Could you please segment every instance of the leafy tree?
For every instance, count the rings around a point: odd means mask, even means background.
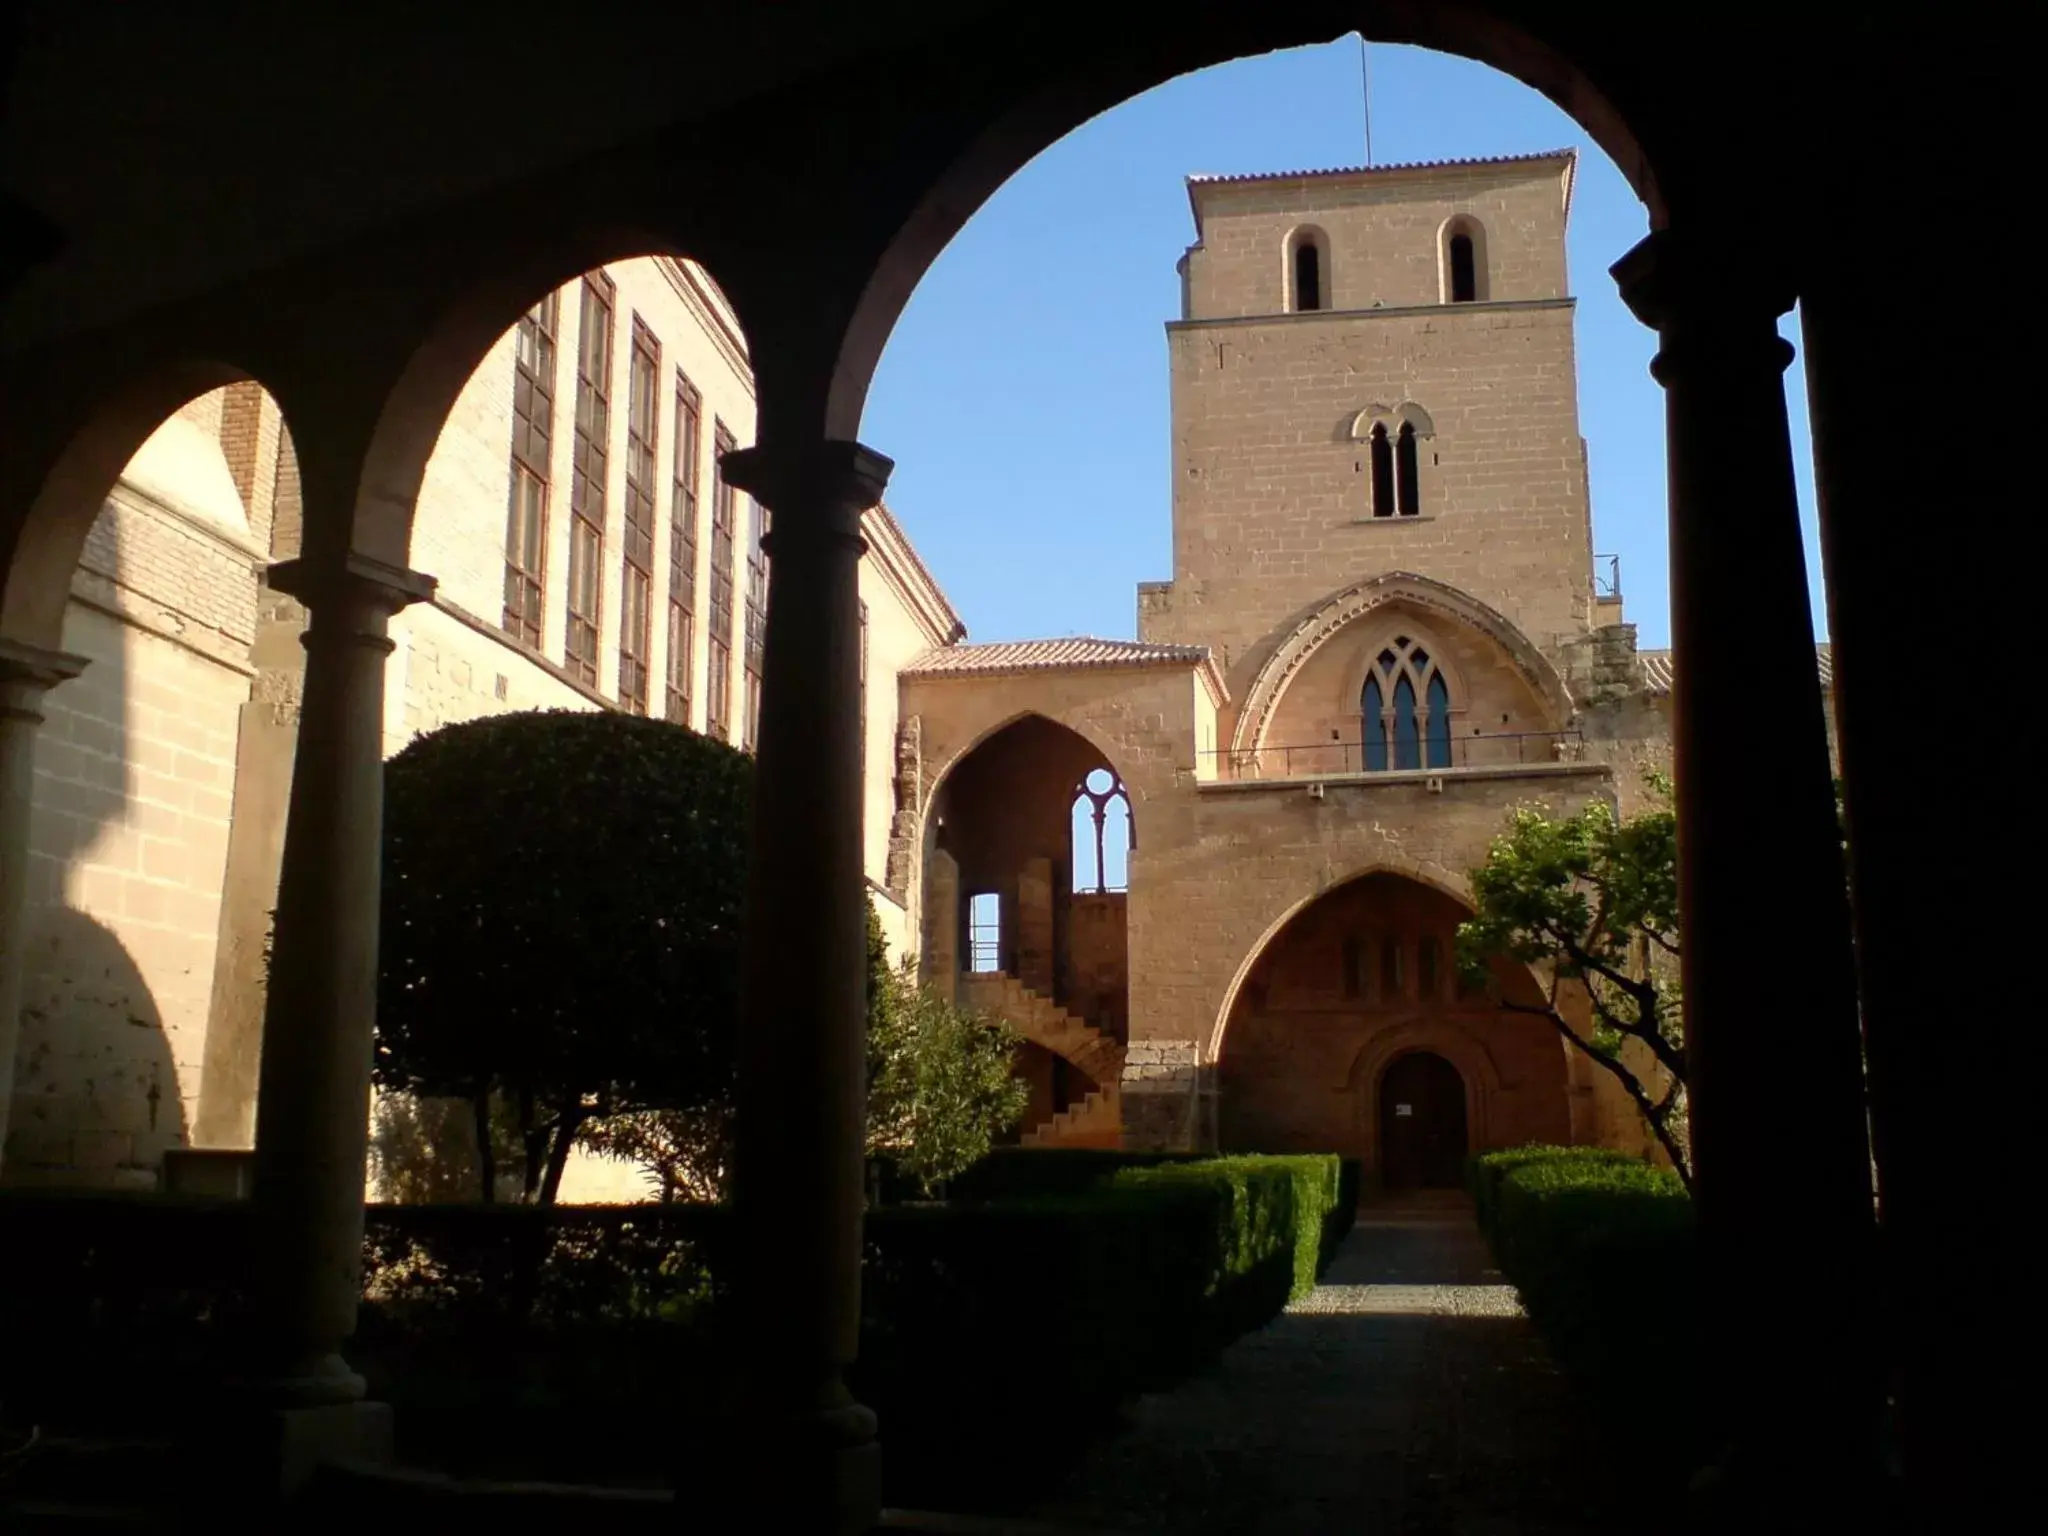
[[[1011,1070],[1020,1037],[999,1021],[959,1007],[936,990],[919,986],[907,960],[881,994],[889,1000],[880,1009],[871,1005],[869,1042],[870,1076],[867,1138],[870,1153],[888,1156],[929,1194],[988,1153],[998,1135],[1018,1124],[1028,1103],[1028,1088]]]
[[[1459,963],[1469,980],[1490,983],[1501,1008],[1547,1018],[1569,1043],[1621,1083],[1689,1188],[1691,1172],[1685,1113],[1685,1063],[1680,1002],[1676,823],[1668,775],[1646,774],[1653,807],[1625,820],[1601,801],[1563,819],[1533,807],[1517,808],[1471,879],[1477,911],[1458,931]],[[1496,984],[1494,959],[1537,968],[1542,980],[1540,1003],[1519,1002]],[[1590,1000],[1593,1028],[1583,1035],[1567,1020],[1561,1002],[1574,985]]]
[[[873,904],[868,907],[867,1018],[869,1073],[867,1150],[891,1159],[930,1193],[985,1154],[999,1135],[1019,1122],[1029,1092],[1010,1070],[1018,1038],[1005,1026],[958,1008],[937,993],[919,987],[909,964],[893,968]],[[663,1199],[717,1200],[726,1192],[731,1160],[732,1123],[726,1095],[707,1110],[658,1111],[592,1123],[584,1139],[605,1155],[640,1164]]]
[[[742,753],[671,723],[613,712],[550,711],[508,714],[453,725],[419,738],[386,765],[383,897],[375,1077],[381,1087],[420,1096],[457,1098],[472,1106],[482,1198],[492,1198],[497,1179],[493,1116],[510,1110],[523,1160],[524,1198],[552,1202],[570,1151],[590,1121],[667,1110],[713,1118],[725,1113],[734,1073],[739,929],[751,763]]]

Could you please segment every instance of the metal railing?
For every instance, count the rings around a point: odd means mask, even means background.
[[[1214,749],[1197,754],[1213,764],[1217,780],[1242,782],[1388,773],[1422,773],[1584,761],[1586,740],[1577,728],[1554,731],[1479,733],[1451,737],[1448,743],[1419,741],[1407,752],[1397,751],[1391,743],[1374,743],[1370,754],[1364,740]]]

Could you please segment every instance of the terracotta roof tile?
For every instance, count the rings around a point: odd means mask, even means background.
[[[1158,665],[1196,666],[1210,659],[1208,647],[1158,644],[1084,637],[949,646],[927,651],[901,670],[904,676],[995,674],[1037,671]]]
[[[1674,673],[1672,652],[1668,650],[1639,651],[1638,657],[1648,690],[1653,693],[1662,694],[1670,692]],[[1824,691],[1832,690],[1834,681],[1831,643],[1822,643],[1816,646],[1816,659],[1820,682]]]
[[[1439,160],[1233,174],[1197,174],[1186,177],[1190,185],[1232,184],[1332,176],[1460,168],[1527,163],[1556,159],[1573,159],[1577,151],[1564,149],[1505,156],[1459,158]]]

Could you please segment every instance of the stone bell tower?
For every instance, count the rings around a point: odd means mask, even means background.
[[[1578,420],[1573,322],[1564,243],[1577,155],[1562,151],[1493,160],[1189,179],[1197,238],[1182,260],[1183,317],[1169,324],[1173,446],[1173,580],[1140,588],[1141,635],[1148,641],[1211,645],[1236,692],[1274,633],[1305,607],[1352,582],[1397,570],[1435,580],[1498,612],[1553,658],[1585,636],[1594,621],[1586,461]]]

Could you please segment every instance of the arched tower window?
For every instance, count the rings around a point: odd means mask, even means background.
[[[1329,308],[1328,264],[1325,238],[1319,230],[1304,227],[1290,235],[1287,274],[1290,312],[1310,312]]]
[[[1396,479],[1393,446],[1384,423],[1375,423],[1371,430],[1369,440],[1372,510],[1373,517],[1389,517],[1394,515],[1396,500]]]
[[[1128,889],[1128,854],[1134,843],[1129,797],[1119,778],[1106,767],[1091,770],[1075,788],[1072,817],[1073,843],[1073,886],[1076,893],[1120,892]]]
[[[1399,516],[1417,516],[1420,509],[1419,462],[1416,428],[1412,422],[1404,421],[1398,430],[1394,448],[1396,500]]]
[[[1477,296],[1475,256],[1471,235],[1462,232],[1452,235],[1449,245],[1449,259],[1452,302],[1473,302]]]
[[[1467,215],[1458,215],[1444,224],[1440,237],[1440,276],[1442,301],[1448,303],[1470,303],[1490,298],[1487,268],[1486,236],[1482,224]]]
[[[1447,682],[1425,648],[1407,636],[1398,636],[1376,656],[1361,692],[1362,758],[1366,771],[1411,770],[1451,766],[1450,693]]]

